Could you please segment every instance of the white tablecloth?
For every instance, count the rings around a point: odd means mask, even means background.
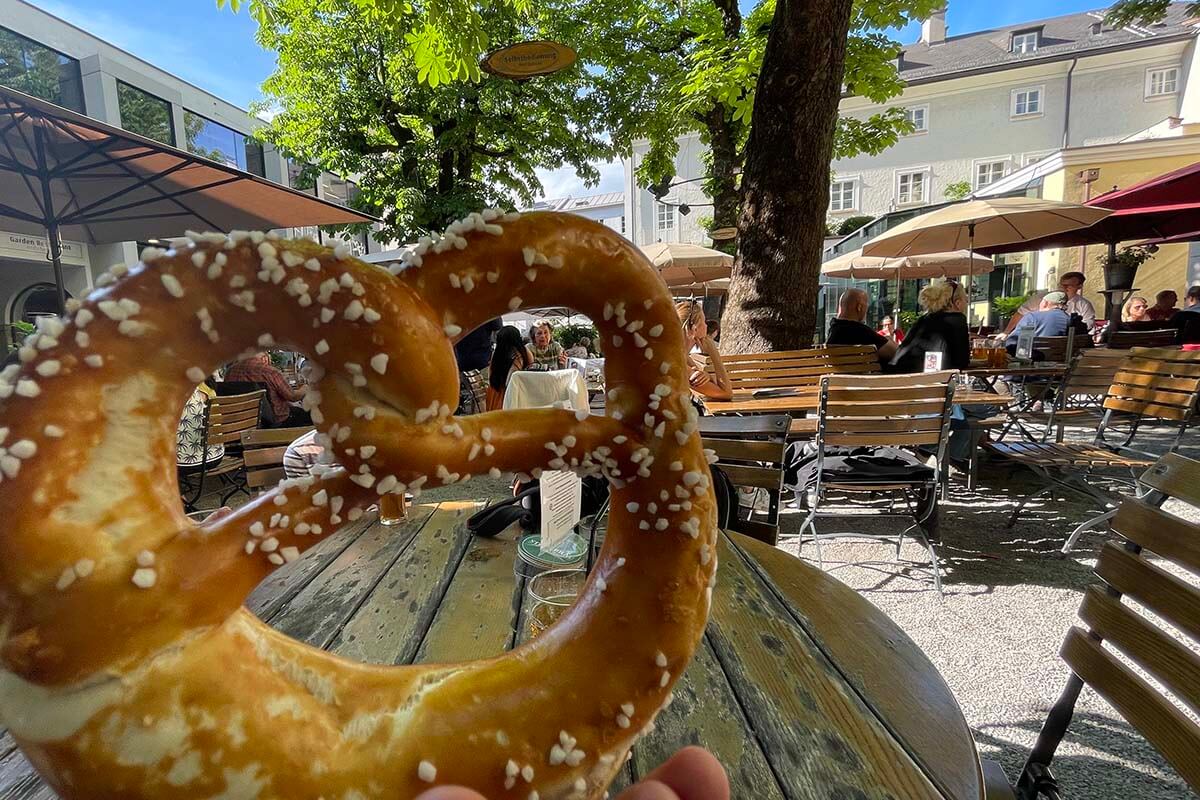
[[[567,402],[574,410],[585,411],[589,409],[587,386],[583,374],[574,368],[546,372],[528,371],[514,371],[510,373],[504,398],[504,409],[552,407]]]

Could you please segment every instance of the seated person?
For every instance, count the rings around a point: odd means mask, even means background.
[[[882,363],[890,360],[898,348],[897,342],[875,331],[865,324],[868,307],[868,299],[866,293],[860,289],[851,288],[846,290],[839,299],[837,316],[832,320],[826,340],[826,345],[870,345],[876,348],[878,358]]]
[[[1180,343],[1184,345],[1194,345],[1200,343],[1200,283],[1189,288],[1185,297],[1185,307],[1172,316],[1167,326],[1175,328],[1180,332]]]
[[[1006,338],[1006,347],[1010,353],[1014,353],[1020,332],[1027,329],[1034,329],[1036,337],[1066,336],[1071,327],[1073,317],[1066,311],[1067,297],[1064,292],[1050,292],[1043,297],[1037,310],[1022,315],[1019,322]]]
[[[966,292],[956,281],[949,279],[935,279],[921,290],[918,301],[925,312],[910,330],[890,362],[886,363],[884,371],[892,373],[917,373],[925,371],[925,357],[927,353],[936,352],[942,353],[941,369],[967,369],[970,359],[970,347],[968,326],[964,312],[968,304]]]
[[[585,359],[589,357],[589,348],[591,343],[589,337],[581,337],[579,341],[573,346],[565,351],[568,357],[575,358]]]
[[[1083,334],[1089,334],[1096,324],[1096,313],[1093,304],[1080,293],[1086,277],[1080,272],[1067,272],[1060,279],[1058,290],[1066,294],[1066,311],[1070,314],[1079,316],[1084,326]],[[1041,299],[1049,292],[1035,292],[1010,320],[1004,331],[1006,335],[1014,330],[1022,317],[1039,309]]]
[[[319,463],[325,449],[322,445],[317,443],[316,438],[319,432],[314,429],[293,440],[286,448],[283,458],[283,466],[286,478],[302,478],[308,476],[313,466]]]
[[[902,343],[904,338],[904,331],[896,325],[891,316],[885,316],[881,322],[881,327],[878,333],[883,336],[898,343]]]
[[[1170,289],[1157,292],[1155,304],[1147,310],[1147,318],[1156,321],[1166,321],[1171,319],[1178,311],[1176,307],[1178,300],[1178,296],[1176,292]]]
[[[702,404],[703,398],[725,401],[732,399],[732,383],[727,374],[716,343],[708,335],[708,330],[702,304],[697,301],[684,301],[676,304],[677,313],[684,333],[685,347],[690,365],[689,383],[694,397]],[[692,357],[694,355],[706,356],[714,371],[710,374],[701,361]]]
[[[271,422],[264,420],[264,427],[277,428],[287,427],[310,426],[312,422],[309,413],[290,404],[301,401],[307,387],[292,388],[279,370],[272,365],[269,354],[265,352],[260,352],[250,357],[234,363],[226,372],[224,380],[232,382],[248,382],[261,384],[265,387],[274,418]]]
[[[526,368],[542,371],[551,371],[565,368],[568,362],[568,358],[560,343],[553,340],[551,324],[547,321],[540,321],[532,329],[529,350],[533,360],[533,364]]]
[[[497,334],[489,369],[486,405],[486,411],[502,410],[509,375],[512,371],[532,369],[534,359],[528,347],[524,343],[520,332],[515,326],[503,326]]]
[[[1138,296],[1132,296],[1123,305],[1119,321],[1114,321],[1105,328],[1101,340],[1106,343],[1111,341],[1113,334],[1118,331],[1136,331],[1159,330],[1169,327],[1168,323],[1153,319],[1150,315],[1150,306],[1145,298]]]

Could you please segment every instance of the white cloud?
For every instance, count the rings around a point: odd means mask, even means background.
[[[550,199],[571,196],[583,196],[611,192],[622,192],[624,188],[624,171],[620,159],[607,162],[597,162],[595,165],[600,174],[599,185],[588,187],[575,173],[574,168],[567,166],[552,170],[538,170],[537,174],[544,187],[544,199]]]

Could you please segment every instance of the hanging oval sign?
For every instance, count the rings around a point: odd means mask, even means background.
[[[714,241],[723,241],[733,239],[737,237],[738,231],[737,227],[722,227],[710,231],[709,238]]]
[[[552,41],[538,40],[517,43],[491,52],[485,56],[481,62],[481,67],[486,71],[497,76],[518,80],[551,74],[571,66],[576,60],[577,54],[571,47]]]

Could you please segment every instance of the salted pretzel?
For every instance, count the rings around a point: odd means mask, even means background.
[[[703,634],[716,567],[714,498],[689,396],[682,331],[663,283],[631,244],[601,225],[572,215],[486,211],[422,242],[391,270],[360,263],[344,251],[257,233],[191,234],[165,251],[149,249],[134,268],[115,268],[65,320],[44,320],[0,378],[0,639],[0,719],[41,774],[64,798],[328,798],[410,798],[437,784],[465,785],[491,798],[593,798],[601,796],[637,737],[649,727]],[[263,577],[333,532],[382,495],[465,481],[472,474],[565,469],[607,477],[614,489],[606,544],[577,603],[540,638],[497,658],[456,665],[375,666],[352,662],[295,641],[258,621],[241,604]],[[242,352],[277,346],[305,352],[313,363],[305,402],[338,464],[310,478],[286,481],[223,520],[197,526],[181,510],[174,473],[177,411],[206,374]],[[547,304],[572,306],[594,319],[603,335],[608,391],[606,416],[550,408],[452,417],[460,385],[450,342],[502,312]]]

